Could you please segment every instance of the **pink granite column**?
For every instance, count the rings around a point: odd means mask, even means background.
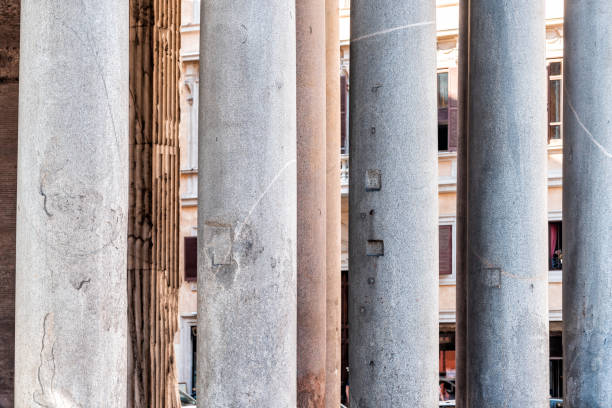
[[[297,0],[296,5],[297,72],[297,250],[298,257],[297,296],[298,327],[297,332],[297,361],[298,407],[325,407],[326,337],[326,154],[326,77],[325,0]]]

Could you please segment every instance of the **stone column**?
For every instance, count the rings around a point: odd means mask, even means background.
[[[125,406],[127,399],[127,317],[126,256],[128,189],[128,32],[129,28],[128,1],[53,1],[45,2],[22,0],[19,108],[18,200],[17,206],[15,407],[43,406],[68,407]]]
[[[19,66],[19,44],[20,0],[10,0],[3,3],[0,15],[0,155],[0,320],[0,407],[13,407],[14,374],[15,314],[15,251],[17,184],[18,116]]]
[[[297,253],[298,257],[297,270],[297,407],[325,407],[326,333],[326,60],[325,0],[296,0],[297,79]]]
[[[350,406],[365,407],[404,406],[408,407],[433,406],[438,403],[438,243],[436,89],[436,47],[435,2],[427,0],[400,2],[388,0],[353,0],[351,7],[351,127],[349,219],[350,290],[349,294],[350,348]]]
[[[467,357],[468,404],[472,407],[544,407],[547,403],[549,377],[548,366],[548,270],[547,265],[546,106],[545,42],[544,1],[512,0],[501,2],[486,0],[470,0],[468,117],[469,135],[467,142],[468,173],[467,242]]]
[[[340,406],[341,370],[341,196],[340,169],[340,63],[339,16],[338,0],[325,0],[326,52],[326,187],[326,212],[327,216],[326,227],[327,232],[326,243],[326,369],[325,401],[328,408],[336,408]]]
[[[201,5],[199,149],[198,248],[198,383],[198,407],[296,407],[296,77],[295,1],[290,0],[238,0],[230,3],[206,0]]]
[[[564,377],[565,407],[612,407],[612,396],[609,387],[612,376],[612,278],[609,256],[612,251],[612,185],[609,181],[612,177],[612,113],[606,103],[612,101],[609,91],[612,86],[612,29],[609,23],[612,18],[612,10],[607,0],[567,0],[565,4],[564,125],[563,236],[563,259]]]
[[[456,408],[466,408],[467,372],[466,356],[467,322],[466,308],[467,302],[466,284],[467,280],[466,270],[467,216],[467,173],[468,107],[467,101],[468,81],[468,60],[469,56],[468,49],[468,0],[459,0],[458,77],[458,107],[459,111],[458,120],[457,174],[456,213],[456,329],[455,333],[456,383],[455,400]]]

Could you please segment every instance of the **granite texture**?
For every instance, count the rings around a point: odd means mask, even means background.
[[[326,340],[326,237],[327,233],[326,202],[326,55],[325,0],[296,0],[297,88],[297,388],[297,407],[302,408],[325,408]]]
[[[467,407],[547,407],[549,386],[547,227],[546,94],[544,1],[510,0],[501,2],[486,0],[470,0],[469,65],[467,166],[467,247],[466,251],[467,333],[465,356],[467,367]]]
[[[126,259],[128,186],[128,3],[116,0],[46,1],[22,0],[21,24],[16,279],[15,407],[123,407],[127,401],[127,312]]]
[[[608,0],[566,0],[565,5],[564,123],[563,244],[564,390],[565,394],[564,407],[612,407],[610,387],[612,375],[612,267],[609,259],[612,252],[612,157],[612,111],[606,106],[612,86],[612,10]]]
[[[351,5],[351,62],[350,135],[349,258],[350,280],[349,302],[350,340],[350,406],[355,408],[436,406],[438,399],[438,245],[436,83],[436,7],[434,1],[354,0]]]
[[[327,217],[326,226],[326,351],[325,407],[336,408],[340,406],[341,379],[341,203],[340,166],[340,140],[341,136],[340,109],[340,70],[339,27],[339,9],[337,0],[325,0],[326,50],[326,213]]]
[[[198,309],[197,382],[199,407],[283,407],[296,406],[296,76],[295,2],[288,0],[240,0],[229,2],[206,0],[201,4],[199,138],[198,256]]]

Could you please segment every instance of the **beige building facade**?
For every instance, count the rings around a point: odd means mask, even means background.
[[[179,383],[188,393],[195,390],[195,348],[197,332],[197,269],[196,265],[198,146],[198,92],[200,0],[182,0],[180,109],[181,115],[179,138],[181,148],[180,195],[180,270],[184,277],[179,296],[179,332],[175,339]],[[453,379],[455,374],[454,349],[454,336],[456,320],[456,257],[457,143],[457,114],[459,7],[458,0],[437,0],[437,45],[439,142],[438,165],[438,183],[440,242],[439,316],[440,320],[440,375]],[[563,0],[546,0],[546,54],[549,77],[549,132],[541,137],[547,138],[549,247],[549,272],[548,297],[551,340],[551,389],[552,396],[561,396],[560,362],[561,358],[562,306],[561,243],[563,138],[561,132],[562,115],[563,47]],[[342,244],[343,302],[346,302],[350,275],[348,264],[348,229],[349,159],[348,152],[350,141],[348,123],[350,114],[348,110],[350,94],[350,0],[339,0],[340,16],[340,46],[342,86],[342,137],[340,178],[342,199]],[[348,327],[346,306],[343,306],[343,354],[348,348]],[[348,366],[348,360],[343,355],[343,366]]]

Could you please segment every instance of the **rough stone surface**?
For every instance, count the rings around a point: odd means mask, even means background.
[[[295,2],[288,0],[243,0],[224,2],[206,0],[202,2],[201,14],[200,105],[199,165],[198,230],[198,383],[198,407],[296,407],[296,71]]]
[[[548,348],[548,307],[546,147],[546,89],[544,1],[512,0],[501,2],[486,0],[471,0],[470,6],[468,135],[467,282],[467,399],[470,407],[546,407],[549,389]]]
[[[180,1],[130,0],[130,169],[128,227],[128,325],[130,333],[128,369],[128,408],[175,408],[180,406],[178,391],[174,347],[174,338],[178,328],[178,294],[181,283],[178,258],[179,242],[179,116]]]
[[[436,47],[435,2],[427,0],[404,2],[389,0],[354,0],[351,5],[351,119],[349,223],[351,289],[349,293],[350,349],[350,403],[353,408],[392,407],[430,407],[438,404],[438,241],[436,95]]]
[[[126,361],[127,325],[126,251],[128,186],[128,2],[115,0],[101,2],[92,0],[45,2],[22,0],[18,181],[16,280],[16,332],[15,407],[84,407],[125,406],[127,381]]]
[[[323,408],[325,404],[326,341],[326,187],[326,53],[325,0],[296,0],[297,83],[297,307],[297,406],[305,408]]]
[[[612,394],[610,390],[612,370],[612,269],[609,258],[612,251],[612,183],[612,129],[610,125],[612,113],[605,103],[611,100],[610,93],[612,86],[612,28],[609,23],[612,17],[609,0],[567,0],[565,9],[564,122],[563,261],[564,375],[565,406],[570,408],[583,407],[612,407]]]
[[[19,20],[20,4],[19,0],[0,1],[0,283],[0,408],[13,407],[14,341],[15,289],[15,239],[17,172],[17,137],[19,49]]]
[[[337,0],[326,0],[325,4],[326,10],[325,20],[326,32],[326,167],[326,212],[327,216],[326,259],[327,270],[326,281],[326,367],[325,403],[327,408],[336,408],[340,406],[341,369],[341,216],[340,153],[340,66],[339,33],[339,9]]]

